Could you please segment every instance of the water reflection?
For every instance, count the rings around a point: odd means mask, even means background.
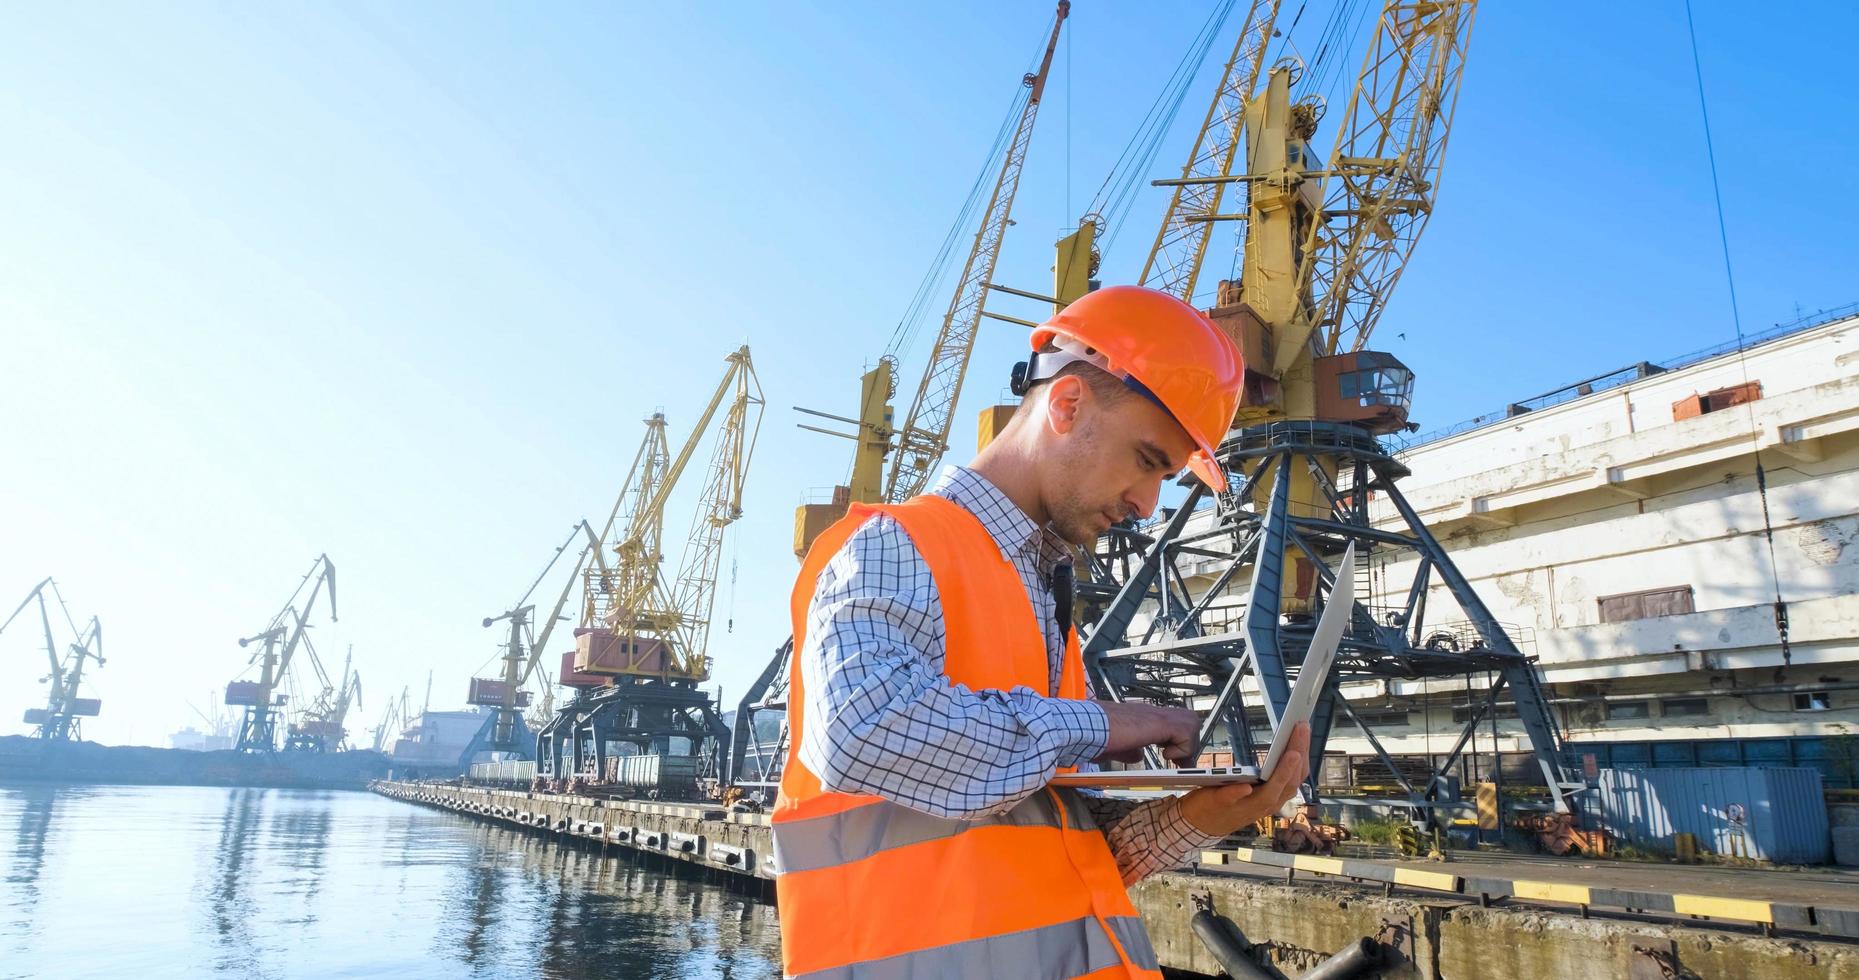
[[[536,836],[498,828],[483,828],[481,858],[469,872],[458,877],[448,912],[469,925],[454,935],[449,957],[472,968],[483,968],[496,935],[522,943],[522,957],[545,978],[614,977],[677,980],[688,977],[761,978],[777,976],[778,936],[773,906],[720,885],[645,867],[627,851],[555,846]],[[499,930],[499,924],[515,924],[515,930]]]
[[[213,961],[216,972],[247,976],[258,974],[258,955],[251,932],[251,920],[257,910],[246,881],[248,859],[257,845],[257,830],[267,790],[239,788],[230,791],[221,815],[207,902],[211,928],[218,954]]]
[[[11,890],[16,890],[20,900],[10,904],[19,914],[10,928],[18,932],[22,948],[35,934],[33,915],[40,902],[40,879],[44,868],[48,837],[57,815],[58,786],[25,786],[8,793],[18,802],[19,812],[15,827],[13,856],[5,879]]]
[[[361,793],[167,787],[62,788],[0,786],[0,834],[13,831],[0,853],[0,976],[123,976],[348,977],[709,978],[759,980],[778,977],[778,941],[772,905],[711,882],[673,876],[620,853],[553,846],[536,836]]]
[[[318,790],[278,791],[277,807],[270,824],[270,851],[276,854],[280,865],[298,872],[284,881],[287,891],[301,896],[304,913],[299,923],[308,924],[316,922],[316,898],[325,876],[322,872],[331,830],[331,792]]]

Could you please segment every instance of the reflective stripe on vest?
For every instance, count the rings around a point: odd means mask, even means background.
[[[800,872],[830,867],[873,856],[885,850],[950,837],[982,827],[1025,827],[1094,829],[1095,822],[1075,792],[1062,789],[1054,794],[1036,793],[1002,814],[971,820],[954,820],[937,817],[884,800],[832,813],[785,821],[774,843],[776,866],[782,871]],[[1066,815],[1062,824],[1058,811],[1062,807]]]
[[[807,611],[819,574],[848,538],[874,513],[888,514],[910,535],[935,581],[943,612],[946,680],[975,690],[1046,689],[1051,682],[1047,649],[1032,603],[1011,563],[974,515],[943,497],[920,497],[905,504],[875,508],[858,505],[815,541],[791,598],[796,643],[789,692],[789,748],[779,799],[772,815],[784,969],[789,976],[880,980],[980,976],[1043,978],[1160,978],[1154,951],[1120,878],[1113,855],[1076,792],[1048,787],[999,814],[967,821],[935,817],[874,796],[829,792],[797,756],[805,720],[802,675]],[[1068,635],[1058,695],[1081,699],[1086,693],[1076,637]]]
[[[1136,966],[1154,971],[1160,966],[1140,918],[1119,916],[1108,919],[1109,929],[1095,918],[1088,916],[1061,923],[907,953],[887,958],[796,975],[798,980],[928,980],[932,978],[990,978],[1032,975],[1019,972],[1028,964],[1039,964],[1042,976],[1083,977],[1123,965],[1116,947],[1108,939],[1113,932]]]

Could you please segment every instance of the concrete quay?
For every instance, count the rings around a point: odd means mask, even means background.
[[[1573,910],[1505,904],[1488,907],[1466,898],[1403,893],[1307,876],[1293,884],[1204,864],[1193,870],[1155,875],[1132,890],[1164,967],[1179,975],[1218,975],[1220,969],[1189,928],[1197,896],[1234,922],[1255,947],[1255,957],[1288,976],[1297,976],[1330,954],[1368,936],[1399,952],[1400,962],[1380,975],[1405,980],[1497,980],[1501,978],[1601,978],[1668,975],[1713,980],[1821,978],[1859,980],[1859,944],[1812,937],[1766,936],[1755,929],[1628,915],[1582,915]],[[371,786],[378,794],[550,835],[560,843],[613,848],[725,876],[740,885],[772,894],[773,869],[767,817],[700,804],[625,801],[426,783],[382,781]]]

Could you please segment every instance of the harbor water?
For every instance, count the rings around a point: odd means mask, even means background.
[[[0,784],[0,977],[271,977],[764,978],[778,976],[778,935],[773,906],[718,885],[645,867],[631,857],[551,845],[526,834],[360,792],[225,788]]]

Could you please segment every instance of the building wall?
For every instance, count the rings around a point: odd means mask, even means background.
[[[1413,448],[1400,457],[1413,473],[1399,483],[1403,493],[1491,610],[1536,657],[1568,735],[1575,742],[1859,737],[1859,317],[1800,331],[1751,349],[1660,374]],[[1378,714],[1377,735],[1393,753],[1444,753],[1460,729],[1451,715],[1479,696],[1486,680],[1478,677],[1453,681],[1360,683],[1344,689],[1358,710]],[[1660,589],[1689,589],[1691,611],[1604,623],[1601,598]],[[1371,560],[1369,605],[1400,606],[1415,567],[1384,556]],[[1760,399],[1690,418],[1674,418],[1675,401],[1748,382],[1761,383]],[[1437,584],[1428,595],[1429,625],[1464,617]],[[1778,586],[1789,610],[1791,663],[1784,666],[1773,606]],[[1329,750],[1365,754],[1366,741],[1339,724]],[[1370,512],[1377,525],[1395,530],[1400,520],[1385,499],[1375,499]],[[1506,751],[1524,747],[1520,725],[1500,719],[1500,742]],[[1769,542],[1756,477],[1757,449],[1767,477]],[[1236,618],[1246,593],[1243,577],[1220,602]],[[1489,752],[1489,725],[1479,739]],[[1404,708],[1410,724],[1394,723]]]
[[[1497,618],[1518,628],[1528,651],[1536,654],[1570,735],[1575,739],[1748,738],[1859,733],[1859,390],[1859,320],[1848,319],[1782,338],[1745,353],[1718,358],[1416,448],[1403,458],[1414,473],[1400,484],[1405,494]],[[1603,622],[1601,597],[1661,589],[1689,589],[1692,612]],[[1763,397],[1753,402],[1678,421],[1672,406],[1687,396],[1759,381]],[[1789,609],[1792,666],[1785,669],[1773,605],[1778,588]],[[1756,478],[1757,448],[1767,477],[1769,543]],[[1413,570],[1394,562],[1379,571],[1403,585]],[[1396,523],[1392,508],[1383,503],[1372,511],[1383,526]],[[1434,588],[1429,603],[1447,603],[1443,589]]]

